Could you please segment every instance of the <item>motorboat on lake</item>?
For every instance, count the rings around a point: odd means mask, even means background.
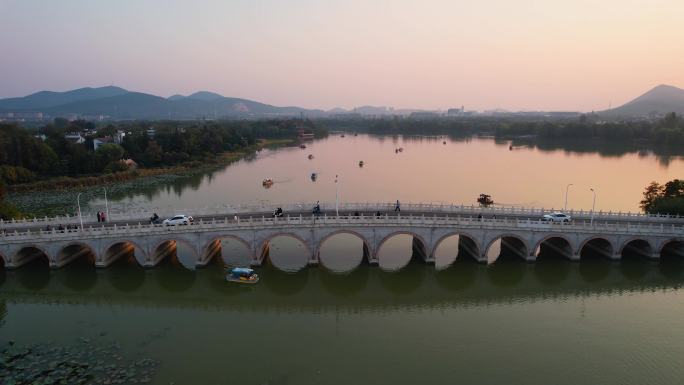
[[[270,188],[274,183],[274,181],[272,179],[268,178],[263,180],[262,184],[264,188]]]
[[[308,156],[308,160],[309,158],[310,160],[314,158],[315,157],[311,154],[309,154]]]
[[[364,161],[362,160],[360,161],[359,162],[359,167],[363,167],[364,165]]]
[[[249,268],[238,267],[236,268],[232,268],[229,273],[225,276],[226,281],[247,284],[256,284],[259,280],[259,276],[255,273],[253,269]]]

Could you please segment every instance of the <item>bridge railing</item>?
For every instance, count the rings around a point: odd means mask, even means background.
[[[5,242],[58,240],[64,238],[131,236],[151,234],[197,232],[248,229],[261,229],[291,227],[332,226],[342,227],[365,226],[426,226],[515,230],[539,230],[553,232],[585,232],[608,233],[626,233],[632,235],[645,235],[656,234],[677,237],[684,237],[684,225],[658,223],[591,221],[583,220],[566,223],[552,223],[533,218],[489,217],[481,217],[466,215],[441,215],[435,214],[390,213],[386,212],[378,216],[361,213],[357,215],[289,215],[279,218],[262,215],[258,216],[213,218],[207,221],[200,219],[195,224],[186,226],[167,226],[138,223],[139,224],[88,226],[62,230],[56,229],[46,230],[42,229],[10,230],[6,229],[0,232],[0,240]]]
[[[232,205],[228,204],[209,207],[190,209],[177,209],[169,207],[162,207],[122,211],[113,209],[109,211],[108,222],[147,221],[152,214],[156,213],[162,217],[169,217],[179,214],[185,214],[197,217],[210,216],[227,216],[251,214],[269,214],[279,207],[287,213],[310,212],[314,204],[310,202],[303,203],[261,204]],[[481,207],[473,205],[434,203],[401,203],[402,212],[478,215],[495,217],[497,215],[519,216],[533,218],[540,218],[544,215],[558,210],[554,208],[528,208],[517,206],[499,206]],[[666,215],[635,213],[630,212],[596,211],[592,214],[591,210],[568,210],[564,212],[577,219],[587,219],[593,216],[595,220],[624,221],[665,222],[675,221],[684,223],[684,217],[673,215]],[[47,225],[56,226],[61,225],[73,225],[81,223],[78,215],[67,215],[61,216],[24,219],[6,221],[0,220],[0,228],[9,229],[19,227]],[[396,203],[372,202],[365,203],[341,203],[338,208],[340,212],[394,212]],[[89,224],[96,223],[96,213],[83,211],[82,216],[83,222]],[[335,211],[335,203],[321,203],[321,208],[325,211]]]

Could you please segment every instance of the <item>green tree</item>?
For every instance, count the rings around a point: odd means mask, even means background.
[[[644,198],[640,202],[640,207],[646,212],[650,213],[655,201],[662,195],[663,187],[653,180],[645,189],[643,194]]]
[[[152,166],[159,165],[162,159],[163,154],[162,147],[155,141],[148,141],[147,147],[143,156],[143,161],[146,166]]]

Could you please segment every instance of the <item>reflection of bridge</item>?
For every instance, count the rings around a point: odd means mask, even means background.
[[[6,268],[16,268],[36,258],[47,258],[51,267],[60,267],[80,257],[90,258],[97,266],[104,267],[122,257],[134,257],[141,266],[152,267],[168,255],[179,251],[178,245],[185,245],[181,262],[190,267],[205,265],[221,251],[221,239],[232,239],[242,244],[253,265],[260,265],[266,258],[271,240],[280,236],[298,239],[307,250],[310,264],[318,264],[321,247],[327,240],[338,234],[352,234],[363,242],[364,256],[370,264],[379,264],[380,252],[386,241],[400,234],[413,236],[413,250],[427,262],[435,262],[436,251],[447,238],[457,240],[459,255],[469,255],[482,263],[494,263],[500,254],[509,253],[531,262],[545,249],[553,250],[575,261],[589,251],[597,252],[611,259],[620,259],[624,252],[634,252],[650,259],[658,259],[663,252],[684,255],[684,219],[600,213],[591,224],[586,213],[575,213],[575,221],[567,224],[541,222],[539,211],[507,210],[482,211],[469,207],[416,205],[409,207],[404,206],[400,215],[382,207],[383,214],[376,216],[379,207],[364,205],[344,205],[345,215],[337,216],[327,214],[317,217],[286,209],[290,214],[281,218],[270,218],[270,211],[204,216],[191,226],[169,227],[142,225],[134,220],[102,226],[89,225],[82,229],[69,232],[49,231],[24,223],[0,237],[0,255]],[[481,219],[477,216],[481,211],[485,214]]]

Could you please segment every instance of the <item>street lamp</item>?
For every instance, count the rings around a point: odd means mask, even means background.
[[[79,219],[80,223],[81,231],[83,231],[83,224],[81,212],[80,201],[80,195],[83,193],[78,193],[77,195],[77,199],[78,211]]]
[[[593,193],[593,202],[592,207],[590,224],[593,226],[594,214],[596,199],[596,192],[594,188],[590,188],[590,189]]]
[[[336,216],[339,216],[339,200],[338,175],[336,175],[335,178],[336,196],[336,202],[335,206],[336,210]]]
[[[107,187],[103,188],[104,192],[105,203],[106,207],[106,216],[105,220],[108,220],[109,218],[109,211],[108,207],[107,192],[106,188]],[[567,197],[566,200],[567,202]]]
[[[564,211],[567,211],[568,196],[568,192],[570,187],[574,185],[571,183],[566,186],[565,198]]]

